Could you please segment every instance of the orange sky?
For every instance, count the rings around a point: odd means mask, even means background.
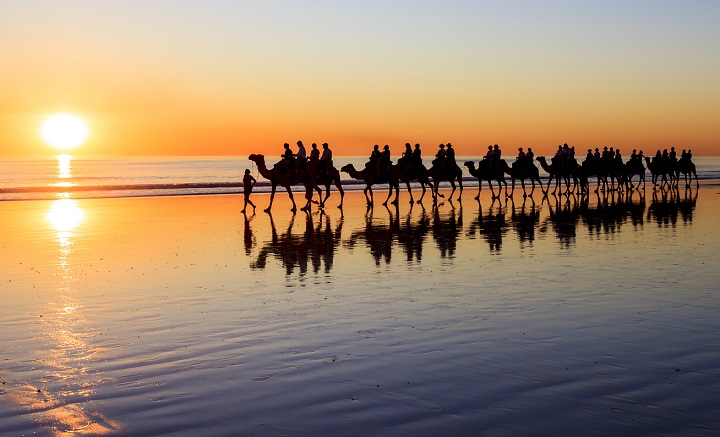
[[[111,1],[94,4],[77,1],[29,1],[3,7],[0,30],[5,66],[0,72],[4,92],[0,105],[0,155],[30,155],[54,153],[36,133],[44,117],[55,112],[71,112],[86,118],[92,132],[90,141],[72,153],[91,155],[243,155],[256,152],[280,154],[283,142],[329,143],[337,155],[365,155],[373,144],[390,144],[397,152],[406,141],[434,149],[439,142],[452,142],[461,155],[482,154],[488,144],[499,144],[506,150],[531,146],[539,153],[547,153],[566,142],[581,148],[606,145],[650,150],[672,146],[689,147],[697,154],[720,154],[720,135],[715,125],[720,117],[720,33],[713,17],[720,16],[718,2],[583,2],[517,3],[456,1],[441,5],[431,2],[367,2],[355,5],[283,2],[250,4],[218,0],[207,3],[186,1],[168,2]]]

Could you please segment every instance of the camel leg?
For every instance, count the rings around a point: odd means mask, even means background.
[[[286,188],[290,199],[292,203],[293,207],[292,205],[291,211],[296,212],[297,210],[296,204],[294,200],[294,197],[292,191],[291,186],[288,185]]]
[[[323,208],[325,203],[330,196],[330,191],[328,186],[326,195],[323,198],[323,190],[318,185],[314,188],[318,191],[318,195],[320,200],[317,205],[322,208]]]
[[[452,190],[448,198],[449,201],[452,201],[452,198],[456,190],[456,188],[454,180],[452,180],[450,181],[452,189]]]
[[[497,196],[495,195],[494,190],[492,183],[492,180],[489,179],[488,182],[488,184],[491,190],[491,195],[493,200],[499,197],[499,195]]]
[[[366,186],[365,190],[364,188],[364,193],[366,198],[366,202],[368,206],[371,206],[372,204],[372,193],[370,190],[370,186]],[[370,191],[370,196],[368,196],[368,192]]]
[[[462,177],[463,176],[459,176],[458,178],[459,190],[458,196],[457,198],[458,202],[461,202],[462,200],[461,198],[463,190]]]
[[[474,199],[478,201],[479,201],[481,193],[482,185],[482,179],[478,178],[478,194]]]
[[[393,187],[391,183],[389,186],[388,195],[385,201],[383,202],[383,206],[387,206],[387,204],[389,200],[392,195],[392,193]],[[397,197],[396,200],[397,202]]]
[[[269,205],[263,212],[270,213],[274,198],[276,190],[276,184],[273,184],[271,188],[271,195]]]
[[[343,207],[344,195],[344,190],[343,192],[342,186],[339,180],[337,181],[336,182],[336,187],[339,192],[340,196],[340,203],[338,207],[340,209],[344,208]]]
[[[410,186],[410,182],[408,181],[406,181],[406,186],[410,199],[409,203],[412,205],[413,203],[414,205],[414,200],[412,194],[412,192]]]

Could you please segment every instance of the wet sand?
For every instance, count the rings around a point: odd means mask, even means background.
[[[368,212],[361,192],[347,192],[343,214],[335,192],[325,213],[290,213],[285,194],[278,194],[272,216],[259,211],[267,205],[268,195],[253,196],[259,212],[243,216],[241,195],[13,202],[0,203],[4,234],[0,251],[0,317],[0,434],[7,435],[555,435],[708,435],[720,432],[720,297],[719,293],[720,188],[715,181],[696,190],[640,195],[543,198],[491,201],[486,187],[479,203],[473,200],[478,188],[466,189],[462,203],[446,201],[434,210],[429,199],[411,208],[404,193],[398,208],[378,205]]]

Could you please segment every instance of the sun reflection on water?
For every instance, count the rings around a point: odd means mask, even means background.
[[[72,156],[67,154],[57,155],[58,164],[57,177],[60,180],[51,185],[57,187],[68,188],[76,186],[77,184],[71,181],[72,177],[72,168],[71,164]],[[69,198],[71,193],[58,193],[58,197],[63,198]]]
[[[18,386],[12,393],[13,400],[27,409],[28,413],[36,417],[36,421],[52,435],[104,435],[118,432],[121,428],[116,421],[107,417],[85,400],[95,394],[97,385],[102,381],[100,372],[89,364],[102,350],[91,341],[98,331],[93,322],[93,315],[85,309],[83,296],[78,292],[77,279],[77,261],[73,262],[73,242],[76,229],[84,223],[86,214],[76,200],[66,199],[54,200],[44,218],[57,235],[58,254],[56,278],[39,322],[39,333],[45,345],[38,353],[38,363],[42,366],[44,376],[35,382],[29,381]]]

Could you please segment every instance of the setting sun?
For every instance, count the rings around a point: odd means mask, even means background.
[[[48,117],[43,123],[40,129],[40,135],[47,144],[56,149],[63,150],[67,150],[76,148],[86,141],[89,135],[89,129],[87,123],[81,118],[75,115],[67,113],[60,113]]]

